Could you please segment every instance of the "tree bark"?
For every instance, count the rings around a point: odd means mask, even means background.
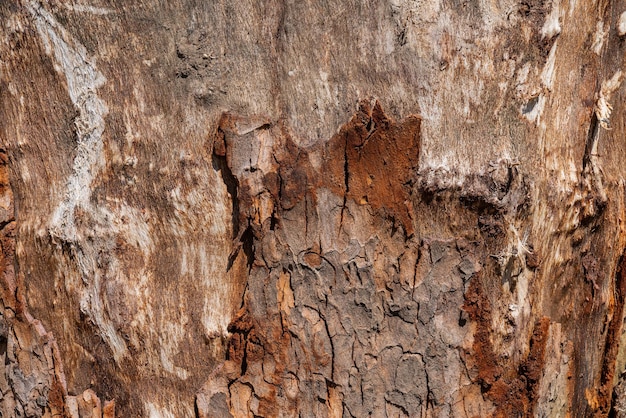
[[[626,1],[409,1],[194,1],[21,0],[0,3],[0,219],[1,271],[0,354],[6,366],[0,376],[0,416],[144,417],[327,417],[626,416],[626,349],[623,326],[626,291],[626,134],[623,79],[626,25]]]

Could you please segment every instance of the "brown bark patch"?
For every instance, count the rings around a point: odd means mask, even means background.
[[[545,356],[546,346],[550,322],[549,318],[543,317],[535,322],[531,339],[530,344],[529,352],[527,357],[520,368],[520,375],[525,377],[526,381],[526,393],[532,406],[539,396],[539,382],[545,368]]]
[[[613,310],[607,333],[605,345],[604,356],[601,372],[600,383],[600,387],[598,391],[598,409],[595,416],[602,417],[608,416],[612,402],[613,388],[613,383],[615,375],[615,365],[619,350],[620,338],[622,333],[624,313],[624,305],[626,294],[626,251],[621,256],[618,266],[615,279],[615,284],[613,302]]]
[[[480,384],[482,392],[496,407],[495,417],[531,416],[538,396],[539,384],[545,361],[545,350],[550,323],[549,319],[545,317],[535,322],[531,339],[529,351],[524,361],[517,367],[508,363],[498,355],[494,349],[491,339],[492,319],[492,311],[489,301],[478,275],[471,280],[466,296],[464,308],[471,320],[476,322],[476,331],[474,335],[473,352],[471,356],[477,370],[475,381]]]
[[[340,270],[334,255],[322,254],[319,239],[310,240],[308,233],[318,236],[320,225],[340,219],[340,225],[348,225],[348,212],[364,205],[372,216],[372,231],[390,229],[403,231],[402,245],[414,229],[410,199],[418,163],[420,118],[415,115],[397,123],[386,116],[379,104],[364,101],[355,115],[328,142],[305,148],[297,145],[281,123],[266,123],[263,118],[243,118],[228,113],[220,119],[213,142],[213,155],[223,166],[225,177],[232,185],[236,248],[244,248],[248,261],[247,284],[243,307],[228,327],[231,334],[226,363],[203,389],[198,405],[209,404],[227,393],[232,414],[247,408],[258,416],[273,416],[291,411],[320,416],[322,410],[343,414],[343,398],[350,389],[335,383],[335,371],[351,372],[337,368],[335,338],[339,338],[342,344],[348,344],[338,323],[335,310],[328,301],[333,297],[333,287],[341,286],[358,301],[374,292],[374,281],[367,281],[358,293],[340,276],[331,277]],[[407,395],[412,408],[419,408],[419,402],[428,403],[428,396]],[[405,321],[414,321],[409,312],[416,312],[414,302],[404,301],[408,306],[403,313]],[[326,196],[332,194],[332,204],[319,203],[322,188]],[[304,291],[310,285],[309,281],[319,281],[316,292]],[[361,315],[365,309],[356,303],[352,309]],[[228,389],[221,388],[210,382],[226,382]],[[364,270],[359,280],[371,279]],[[370,321],[369,317],[360,319],[356,313],[354,321]],[[298,222],[298,227],[287,226],[287,222]],[[297,284],[290,282],[295,273]],[[338,209],[335,204],[342,201],[343,205]],[[236,252],[231,255],[232,261],[238,256]]]
[[[362,101],[356,114],[327,143],[305,148],[296,145],[286,128],[279,123],[273,124],[262,117],[245,118],[228,113],[223,114],[219,121],[213,140],[213,153],[218,158],[223,158],[234,179],[236,190],[233,194],[239,235],[250,225],[259,239],[259,230],[264,228],[260,196],[266,193],[272,197],[276,210],[290,210],[309,194],[315,202],[317,188],[326,188],[344,199],[344,206],[348,198],[361,205],[368,205],[376,211],[383,211],[386,217],[399,222],[408,237],[414,232],[410,195],[418,164],[421,118],[414,114],[397,123],[386,115],[378,102]],[[250,155],[263,154],[259,150],[268,145],[253,139],[254,133],[263,130],[271,131],[274,140],[272,169],[257,176],[258,167],[251,160]],[[311,154],[321,155],[322,165],[316,169],[311,162]],[[264,190],[259,191],[257,178],[259,176]]]
[[[391,216],[399,220],[409,236],[413,233],[412,209],[409,197],[414,175],[417,168],[419,152],[419,137],[421,118],[417,116],[410,116],[400,124],[396,124],[386,116],[377,101],[371,109],[367,102],[362,102],[360,110],[325,146],[325,163],[321,174],[324,184],[336,193],[363,205],[368,205],[377,210],[383,209]]]

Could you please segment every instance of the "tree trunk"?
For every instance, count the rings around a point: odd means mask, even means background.
[[[0,218],[1,272],[0,353],[6,367],[0,375],[0,416],[136,417],[415,417],[626,416],[626,346],[623,325],[626,290],[626,133],[623,79],[626,25],[626,1],[592,0],[392,1],[182,1],[23,0],[0,2]]]

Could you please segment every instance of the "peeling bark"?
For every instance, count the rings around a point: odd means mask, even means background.
[[[0,376],[0,416],[146,417],[227,416],[413,417],[620,416],[626,414],[625,273],[626,144],[624,140],[624,1],[339,1],[195,2],[115,1],[23,0],[0,3],[0,274],[1,278],[0,355],[6,365]]]

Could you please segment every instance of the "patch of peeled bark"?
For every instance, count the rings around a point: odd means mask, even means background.
[[[504,246],[506,208],[522,206],[526,189],[511,166],[504,166],[501,182],[497,176],[475,179],[461,194],[421,185],[418,172],[421,118],[413,115],[398,123],[385,115],[378,102],[362,102],[358,111],[329,142],[308,148],[296,146],[283,126],[263,118],[243,118],[226,113],[220,121],[213,147],[216,156],[228,169],[227,177],[235,184],[236,247],[249,258],[249,273],[241,310],[229,326],[231,337],[226,362],[216,370],[197,397],[199,416],[364,416],[383,412],[389,416],[419,416],[428,412],[436,415],[471,416],[530,414],[538,396],[538,383],[544,361],[549,319],[540,317],[524,336],[527,349],[522,358],[508,359],[500,356],[493,344],[492,309],[482,283],[483,275],[515,281],[515,272],[499,267],[491,256]],[[455,217],[459,231],[446,230],[447,216]],[[530,268],[536,268],[537,260],[529,258]],[[431,220],[431,227],[419,224]]]

